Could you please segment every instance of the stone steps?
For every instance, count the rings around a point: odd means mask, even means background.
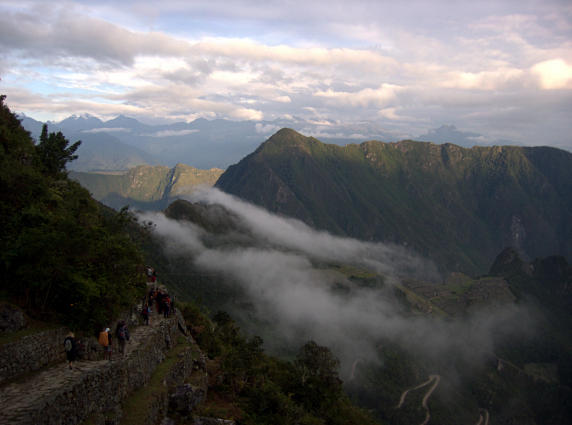
[[[66,362],[57,364],[18,381],[0,387],[0,424],[22,425],[43,424],[79,424],[92,414],[118,404],[133,390],[146,384],[156,367],[164,358],[165,353],[176,340],[180,333],[178,329],[180,317],[176,314],[166,320],[153,312],[150,326],[140,326],[132,330],[130,340],[126,345],[126,352],[124,356],[113,352],[114,360],[80,361],[74,363],[74,367],[71,371]],[[113,351],[119,346],[115,342]]]

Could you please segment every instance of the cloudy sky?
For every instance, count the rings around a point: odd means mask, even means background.
[[[399,136],[416,136],[447,123],[490,139],[507,139],[531,145],[549,145],[572,148],[572,3],[568,0],[435,0],[385,1],[291,0],[239,1],[223,0],[105,1],[66,1],[0,0],[0,93],[6,94],[9,107],[40,120],[58,120],[73,114],[90,113],[107,120],[121,113],[145,121],[189,121],[199,117],[270,121],[281,118],[298,118],[324,129],[374,127]]]

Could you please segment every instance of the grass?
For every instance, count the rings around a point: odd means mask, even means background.
[[[421,296],[415,293],[415,292],[400,284],[396,284],[395,287],[404,293],[408,302],[412,305],[419,304],[425,306],[432,306],[432,313],[430,314],[440,317],[448,317],[449,315],[443,310]]]
[[[183,343],[180,343],[168,352],[163,362],[157,366],[148,384],[132,393],[123,403],[122,409],[123,411],[121,425],[138,425],[146,421],[148,414],[147,406],[158,400],[162,395],[167,393],[168,389],[163,384],[164,379],[169,371],[178,360],[178,355],[184,351],[188,346],[186,341],[182,339]]]
[[[377,277],[377,274],[370,271],[347,265],[341,264],[343,265],[334,265],[333,268],[338,272],[344,275],[349,278],[366,279],[373,279]]]

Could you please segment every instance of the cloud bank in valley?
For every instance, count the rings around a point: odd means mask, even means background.
[[[468,320],[450,322],[405,314],[393,294],[393,284],[404,276],[438,280],[439,276],[432,264],[400,246],[366,242],[334,236],[313,230],[299,221],[279,217],[214,189],[206,189],[193,196],[192,201],[221,205],[237,216],[241,224],[254,238],[257,243],[241,246],[225,243],[210,248],[205,241],[209,235],[205,230],[191,223],[174,221],[161,214],[145,214],[142,219],[154,221],[156,233],[164,239],[167,252],[173,255],[188,257],[198,268],[226,276],[243,290],[255,311],[232,310],[233,315],[248,314],[263,322],[267,334],[272,334],[278,344],[269,348],[276,350],[288,347],[294,350],[310,338],[331,347],[342,361],[343,370],[347,374],[351,364],[357,358],[377,362],[380,342],[390,340],[418,353],[423,353],[433,358],[445,355],[460,355],[467,360],[493,351],[494,332],[510,332],[530,319],[525,310],[506,305],[500,310],[489,310]],[[360,287],[324,265],[337,263],[351,264],[383,274],[386,284],[383,288]],[[340,282],[347,289],[342,291],[334,289]],[[233,309],[232,305],[219,307]]]

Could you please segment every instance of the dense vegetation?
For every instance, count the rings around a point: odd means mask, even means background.
[[[280,360],[263,353],[262,339],[256,336],[249,338],[243,336],[234,321],[224,312],[217,313],[211,321],[196,305],[186,304],[183,308],[183,313],[192,332],[201,348],[209,357],[209,374],[211,383],[208,402],[202,408],[204,413],[214,413],[218,416],[235,418],[242,425],[275,425],[288,424],[311,425],[364,425],[376,423],[368,414],[352,405],[342,389],[342,382],[338,376],[339,362],[327,347],[320,346],[311,340],[302,347],[293,361]]]
[[[142,270],[143,259],[138,250],[122,230],[129,217],[124,214],[103,215],[99,204],[91,198],[88,191],[67,177],[66,164],[74,159],[79,142],[70,145],[61,133],[49,133],[45,125],[38,145],[21,126],[17,118],[4,103],[4,97],[0,97],[0,239],[2,246],[0,254],[0,273],[4,279],[1,296],[19,304],[38,317],[61,321],[75,328],[94,328],[106,323],[122,309],[131,304],[145,286]]]
[[[409,141],[394,143],[371,142],[345,146],[329,145],[284,128],[270,138],[253,153],[229,168],[219,179],[216,187],[275,212],[300,219],[316,227],[335,233],[370,240],[390,241],[411,246],[424,256],[434,259],[442,268],[474,275],[484,274],[498,253],[507,246],[515,246],[532,258],[557,254],[572,257],[572,154],[554,148],[492,147],[478,147],[466,149],[450,144],[441,145]]]

